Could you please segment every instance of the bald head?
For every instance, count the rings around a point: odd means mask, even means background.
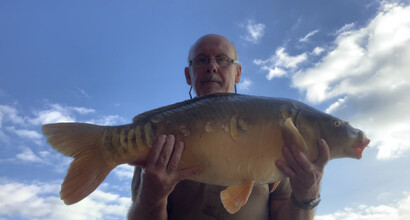
[[[221,35],[215,34],[208,34],[199,38],[191,47],[188,56],[188,62],[194,58],[196,56],[197,48],[202,45],[214,45],[221,44],[227,47],[228,51],[232,53],[233,54],[226,54],[230,57],[238,61],[238,57],[236,49],[233,43],[230,41],[225,37]]]

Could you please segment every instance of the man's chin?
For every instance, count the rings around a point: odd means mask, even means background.
[[[212,83],[213,84],[217,84],[217,86],[215,85],[210,85],[211,83],[207,83],[206,85],[202,86],[200,94],[202,95],[206,95],[214,93],[219,93],[224,92],[224,91],[219,84],[215,83]]]

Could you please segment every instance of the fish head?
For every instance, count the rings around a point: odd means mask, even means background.
[[[296,121],[296,126],[308,145],[312,147],[316,146],[319,139],[323,138],[329,146],[330,156],[331,159],[347,157],[361,159],[363,150],[371,142],[366,136],[364,132],[351,126],[349,122],[345,121],[333,116],[314,109],[302,109],[295,119]]]

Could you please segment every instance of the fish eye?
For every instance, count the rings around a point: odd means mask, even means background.
[[[338,120],[336,120],[335,122],[334,120],[334,124],[336,127],[340,127],[342,124],[342,122]]]

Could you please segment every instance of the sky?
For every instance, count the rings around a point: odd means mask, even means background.
[[[104,125],[117,125],[129,123],[134,116],[145,111],[189,99],[184,73],[189,47],[202,35],[212,33],[224,35],[236,45],[242,67],[241,81],[238,85],[238,93],[253,95],[296,99],[348,121],[354,126],[364,131],[371,140],[370,147],[365,149],[362,160],[344,158],[330,161],[326,166],[321,189],[322,203],[318,206],[315,220],[351,220],[410,219],[410,61],[410,2],[406,0],[353,0],[333,1],[271,0],[251,1],[239,0],[181,1],[108,1],[0,0],[0,220],[31,219],[124,219],[131,202],[130,188],[133,168],[127,165],[117,167],[94,193],[75,205],[67,206],[59,199],[60,187],[71,159],[58,154],[47,144],[41,132],[41,125],[46,123],[76,121]]]

